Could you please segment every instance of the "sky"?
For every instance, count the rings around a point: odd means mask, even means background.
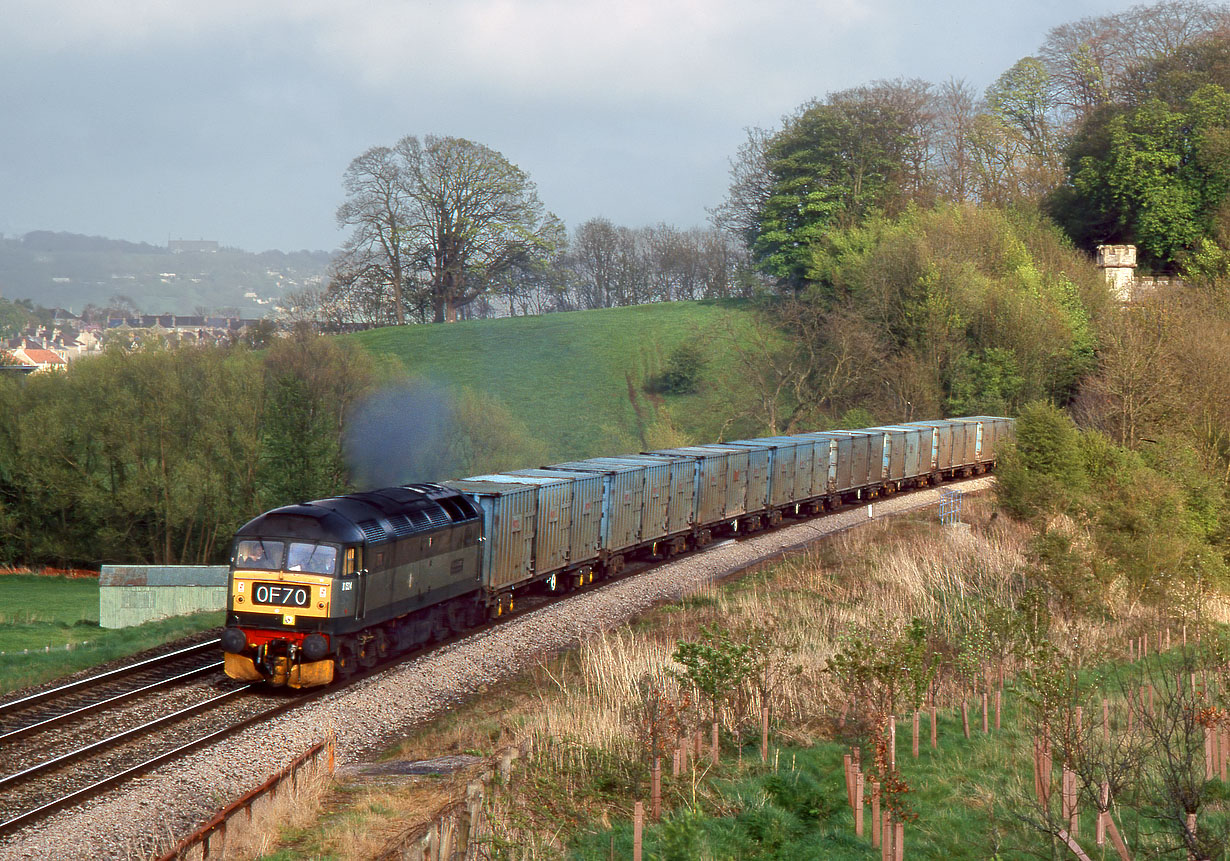
[[[775,128],[796,106],[830,92],[885,78],[963,79],[981,91],[1020,58],[1035,52],[1054,25],[1131,8],[1121,0],[953,0],[937,3],[896,0],[624,0],[618,3],[551,0],[0,0],[0,233],[9,238],[33,230],[65,231],[163,245],[170,239],[209,239],[250,251],[334,250],[347,238],[335,220],[345,168],[361,152],[414,134],[464,137],[497,150],[531,176],[545,205],[572,229],[596,216],[631,228],[663,223],[683,229],[705,225],[729,186],[729,162],[752,127]]]

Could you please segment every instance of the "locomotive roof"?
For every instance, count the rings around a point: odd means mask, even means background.
[[[322,542],[351,543],[376,543],[473,519],[478,516],[472,505],[454,490],[437,485],[424,484],[390,487],[285,506],[267,512],[251,520],[238,530],[237,537],[277,537]]]

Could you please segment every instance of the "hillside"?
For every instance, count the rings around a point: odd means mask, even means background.
[[[374,354],[399,360],[411,374],[450,388],[465,387],[494,397],[546,444],[550,458],[562,459],[620,453],[645,448],[663,416],[660,405],[667,404],[680,432],[698,442],[716,441],[721,428],[718,414],[708,407],[723,394],[729,369],[722,362],[722,341],[746,332],[750,315],[745,304],[728,300],[656,304],[526,317],[373,330],[349,336]],[[685,342],[700,346],[707,360],[697,394],[663,399],[645,393],[644,381],[662,370],[672,351]]]
[[[37,231],[18,238],[0,238],[0,296],[10,300],[29,299],[45,307],[61,307],[79,314],[87,304],[102,306],[121,296],[143,313],[187,315],[229,309],[244,317],[259,317],[268,313],[273,303],[291,291],[320,283],[329,261],[328,253],[303,251],[286,254],[277,250],[255,254],[228,247],[209,252],[174,253],[166,247],[72,234]]]

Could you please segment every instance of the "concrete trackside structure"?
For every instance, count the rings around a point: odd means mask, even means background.
[[[119,628],[139,625],[147,621],[200,611],[225,609],[229,567],[188,565],[171,566],[123,565],[103,565],[100,575],[100,626],[104,628]]]

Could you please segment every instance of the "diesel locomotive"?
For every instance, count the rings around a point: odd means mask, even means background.
[[[221,639],[227,676],[298,688],[325,685],[395,653],[437,640],[511,610],[515,595],[531,587],[563,592],[615,573],[632,557],[663,558],[708,544],[715,535],[746,532],[904,489],[977,474],[993,467],[998,449],[1013,435],[1013,420],[1000,417],[974,417],[744,440],[577,461],[445,482],[392,487],[281,507],[262,514],[239,529],[232,548],[226,627]]]

